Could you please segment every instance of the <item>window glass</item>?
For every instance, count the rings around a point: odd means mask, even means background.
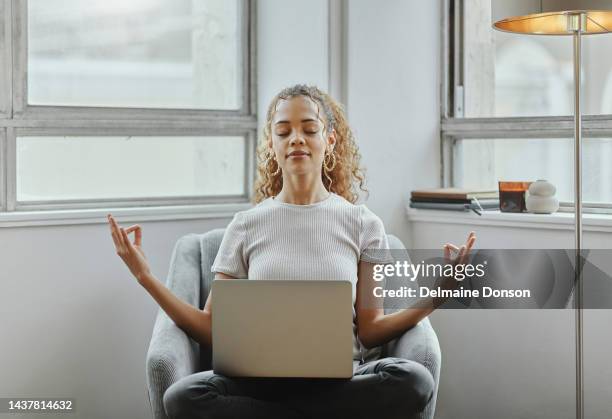
[[[241,1],[235,0],[28,0],[28,103],[32,105],[54,105],[151,108],[179,108],[233,110],[241,108],[241,67]]]
[[[245,137],[95,137],[59,136],[55,137],[17,137],[17,202],[85,199],[140,198],[159,197],[190,197],[220,195],[240,195],[245,193]]]
[[[454,166],[454,175],[457,186],[490,188],[497,189],[497,181],[534,181],[538,179],[546,179],[555,184],[559,201],[574,202],[574,139],[466,139],[457,142],[453,152]],[[582,202],[612,202],[612,138],[583,138],[582,163]]]
[[[529,13],[525,2],[495,0],[464,2],[464,46],[463,57],[464,117],[501,117],[573,115],[574,98],[573,69],[573,41],[571,36],[553,36],[514,34],[492,29],[492,21]],[[584,114],[612,114],[612,55],[600,52],[612,50],[612,36],[608,35],[583,36],[582,47],[582,110]]]

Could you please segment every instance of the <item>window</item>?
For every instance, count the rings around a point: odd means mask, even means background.
[[[573,88],[572,37],[530,36],[500,32],[492,29],[492,22],[506,17],[524,14],[523,3],[500,0],[446,0],[444,4],[445,22],[443,41],[443,94],[441,134],[443,167],[441,182],[447,186],[496,188],[499,180],[531,181],[545,178],[557,186],[557,195],[564,210],[572,210],[574,201]],[[612,49],[612,36],[583,37],[582,51],[583,171],[583,204],[586,210],[612,210],[612,124],[612,56],[600,52]]]
[[[93,0],[86,2],[78,0],[0,0],[0,7],[6,28],[0,35],[0,121],[1,211],[177,205],[229,202],[248,202],[252,188],[256,130],[254,74],[254,6],[249,0]]]
[[[239,0],[173,0],[122,1],[114,0],[87,2],[76,0],[28,0],[27,24],[28,66],[28,103],[35,105],[107,106],[157,108],[240,109],[240,94],[240,49]]]
[[[137,199],[155,198],[212,196],[225,194],[244,195],[244,137],[140,136],[46,136],[23,136],[16,138],[17,152],[16,170],[17,174],[16,196],[18,202],[29,203],[40,201],[64,200]],[[123,154],[132,156],[125,164],[118,156]],[[120,182],[107,182],[114,178],[123,180]]]

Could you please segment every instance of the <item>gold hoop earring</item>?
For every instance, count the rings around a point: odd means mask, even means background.
[[[325,176],[329,182],[329,187],[328,191],[330,191],[331,193],[332,180],[329,174],[335,167],[336,165],[336,156],[332,149],[332,153],[325,153],[324,157],[323,166],[323,171]],[[328,167],[328,157],[332,160],[332,164],[331,167]]]
[[[270,163],[272,161],[276,162],[277,167],[276,171],[272,173],[272,176],[276,176],[281,172],[281,168],[280,166],[274,157],[274,153],[272,152],[268,152],[267,158],[265,163],[267,167]]]
[[[331,172],[335,168],[337,161],[335,152],[332,150],[333,151],[329,153],[325,153],[324,158],[323,166],[325,171],[327,172]],[[328,156],[332,163],[331,167],[328,167]]]

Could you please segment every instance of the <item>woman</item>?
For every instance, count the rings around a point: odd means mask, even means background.
[[[375,263],[381,262],[376,250],[389,248],[382,221],[363,205],[357,205],[356,182],[363,191],[363,175],[359,168],[359,153],[342,108],[329,96],[315,87],[297,85],[281,91],[270,103],[263,137],[258,150],[259,161],[254,208],[237,213],[227,228],[212,269],[218,279],[248,278],[253,279],[347,279],[353,284],[354,322],[354,377],[349,380],[265,379],[229,378],[207,371],[190,375],[173,384],[164,395],[164,405],[171,418],[330,417],[403,417],[422,410],[433,396],[434,381],[428,370],[417,362],[396,358],[385,358],[364,362],[364,358],[373,358],[368,351],[398,337],[428,315],[434,309],[409,309],[386,315],[381,308],[372,308],[361,301],[357,295],[368,295],[373,286],[372,271]],[[202,345],[211,345],[211,315],[212,295],[208,296],[204,309],[200,310],[180,300],[152,275],[141,248],[141,228],[137,225],[122,229],[109,213],[109,222],[117,251],[132,273],[179,327]],[[444,248],[445,257],[450,260],[451,248],[459,252],[453,263],[463,263],[476,238],[472,232],[461,249],[448,243]],[[133,231],[136,236],[133,244],[127,236]]]

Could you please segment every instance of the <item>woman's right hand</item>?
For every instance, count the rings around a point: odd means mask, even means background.
[[[142,284],[145,279],[150,276],[151,272],[146,258],[141,246],[142,238],[142,230],[140,226],[136,224],[131,226],[126,229],[120,227],[110,213],[107,217],[109,223],[113,240],[116,248],[116,252],[122,259],[136,279]],[[131,243],[128,234],[135,231],[135,236],[134,243]]]

